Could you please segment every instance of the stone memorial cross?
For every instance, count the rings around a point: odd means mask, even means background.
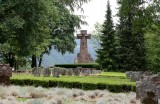
[[[93,60],[91,56],[88,52],[87,42],[88,41],[86,40],[91,38],[91,34],[87,34],[87,30],[81,30],[80,32],[82,33],[78,34],[77,35],[77,39],[80,39],[80,53],[77,54],[77,59],[76,57],[77,63],[89,63],[93,62]]]

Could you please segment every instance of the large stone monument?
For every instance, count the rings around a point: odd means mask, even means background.
[[[87,42],[88,41],[86,40],[91,38],[91,34],[87,34],[87,30],[81,30],[79,35],[78,33],[77,35],[77,39],[80,39],[80,53],[77,54],[77,58],[76,59],[77,63],[89,63],[93,62],[93,58],[91,56],[88,52]]]

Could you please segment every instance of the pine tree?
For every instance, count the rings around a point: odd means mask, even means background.
[[[110,7],[110,3],[108,0],[107,7],[106,15],[105,17],[106,19],[103,25],[102,24],[103,28],[101,32],[102,32],[102,33],[100,37],[101,42],[100,44],[101,48],[97,50],[97,58],[98,56],[97,62],[100,64],[101,68],[105,70],[106,71],[111,71],[116,70],[116,60],[115,53],[116,55],[115,46],[115,30],[112,28],[114,28],[112,18],[112,13]]]
[[[119,53],[119,61],[120,66],[122,66],[124,71],[131,70],[137,71],[138,70],[146,70],[146,51],[144,43],[144,29],[145,25],[144,16],[143,0],[119,0],[118,4],[119,3],[120,4],[119,13],[120,23],[118,26],[120,46]]]

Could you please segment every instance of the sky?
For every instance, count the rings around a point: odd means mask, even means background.
[[[75,14],[82,15],[86,16],[85,20],[88,24],[88,26],[86,26],[82,25],[81,28],[82,29],[87,30],[90,34],[94,29],[94,24],[97,22],[102,24],[103,23],[105,19],[106,9],[107,1],[109,0],[91,0],[90,2],[85,4],[82,6],[84,10],[84,13],[79,11],[76,11]],[[118,0],[110,0],[111,9],[112,11],[113,19],[114,23],[117,23],[117,18],[115,16],[117,12],[117,5],[116,1]]]

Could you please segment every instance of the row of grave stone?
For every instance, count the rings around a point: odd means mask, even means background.
[[[51,74],[55,77],[59,77],[59,75],[65,75],[74,76],[72,75],[77,76],[88,76],[92,74],[101,74],[101,71],[99,70],[91,69],[87,68],[89,69],[80,68],[82,67],[73,68],[65,69],[67,68],[62,68],[54,67],[54,68],[50,70],[50,68],[46,68],[41,71],[41,69],[37,67],[38,68],[34,68],[32,72],[32,73],[35,77],[39,77],[41,74],[41,72],[44,77],[48,77],[52,75]]]
[[[158,99],[160,99],[160,73],[154,74],[149,73],[141,75],[141,77],[139,81],[136,81],[136,98],[139,99],[140,99],[141,103],[142,104],[158,104]]]
[[[146,75],[152,75],[152,72],[150,71],[144,71],[146,72],[140,71],[127,71],[126,73],[126,77],[131,79],[129,80],[132,82],[140,81],[141,77],[141,76]]]

